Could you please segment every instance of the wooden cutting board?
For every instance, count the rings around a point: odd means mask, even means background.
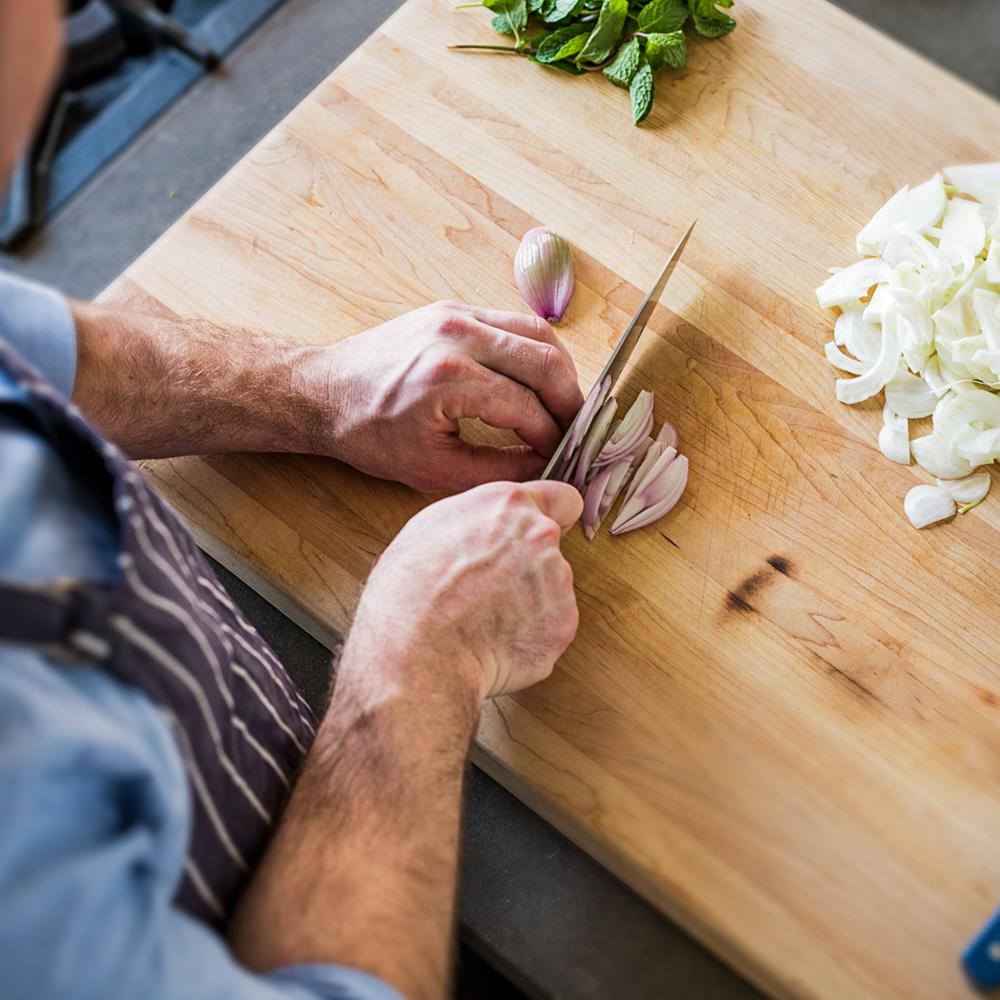
[[[719,954],[777,997],[940,999],[970,995],[956,957],[1000,898],[1000,497],[948,525],[917,533],[903,520],[902,497],[925,474],[887,462],[875,448],[880,406],[839,406],[821,348],[833,325],[813,297],[828,265],[852,261],[854,232],[898,185],[923,180],[942,164],[997,159],[1000,106],[820,0],[738,0],[738,30],[723,41],[693,44],[686,72],[659,77],[656,107],[644,128],[631,126],[626,94],[594,76],[576,79],[509,57],[448,52],[448,42],[494,42],[484,11],[454,11],[442,0],[410,0],[107,292],[107,300],[314,342],[345,337],[433,299],[450,297],[496,307],[521,308],[511,280],[511,258],[525,229],[547,223],[574,244],[579,285],[562,332],[588,385],[685,224],[701,221],[629,370],[623,396],[654,389],[658,419],[675,420],[693,471],[685,501],[656,528],[587,544],[578,530],[567,539],[582,615],[579,636],[548,682],[485,709],[475,757],[485,768]],[[326,642],[347,625],[366,574],[384,545],[425,499],[319,458],[238,456],[153,462],[148,472],[210,550]]]

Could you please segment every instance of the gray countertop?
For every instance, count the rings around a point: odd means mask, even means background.
[[[745,1000],[759,994],[481,772],[469,769],[460,911],[463,937],[514,982],[533,995],[573,998],[678,997],[706,1000]],[[56,285],[75,296],[90,297],[108,283],[180,215],[395,8],[399,0],[290,0],[229,57],[223,70],[199,84],[51,220],[44,233],[15,258],[0,256],[0,266]],[[1000,95],[1000,67],[995,42],[1000,36],[1000,1],[986,0],[839,0],[840,4],[990,92]],[[321,699],[329,676],[329,653],[247,587],[220,568],[220,574],[238,602],[275,647],[314,704]]]

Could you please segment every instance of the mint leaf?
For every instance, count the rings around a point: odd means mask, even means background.
[[[596,23],[583,49],[577,58],[578,62],[602,63],[607,60],[616,47],[623,32],[628,11],[628,0],[604,0]]]
[[[639,68],[642,57],[639,41],[634,38],[622,46],[612,63],[603,70],[605,77],[614,84],[621,87],[628,87]]]
[[[724,14],[719,18],[706,19],[694,14],[693,21],[696,32],[706,38],[718,38],[731,32],[736,26],[736,20]]]
[[[680,30],[686,22],[690,12],[685,0],[654,0],[643,7],[639,13],[638,18],[639,31],[645,33],[669,33]]]
[[[717,38],[730,32],[736,25],[735,20],[727,14],[719,10],[719,6],[726,8],[732,7],[734,0],[688,0],[696,32],[704,37]]]
[[[575,14],[580,4],[580,0],[552,0],[546,3],[542,11],[542,17],[546,24],[554,24],[564,20]]]
[[[564,59],[555,62],[539,64],[549,69],[562,71],[574,75],[583,75],[586,71],[578,67],[575,62],[571,62]],[[537,56],[533,55],[527,56],[531,61],[538,62]]]
[[[576,56],[582,49],[586,42],[589,33],[588,26],[572,25],[554,31],[546,35],[537,46],[535,56],[537,62],[547,64]]]
[[[529,13],[540,13],[547,4],[551,3],[551,0],[527,0],[527,5]]]
[[[651,67],[644,59],[630,84],[630,93],[633,121],[635,125],[639,125],[648,115],[652,106],[653,98],[653,73]]]
[[[510,29],[509,33],[516,37],[519,31],[524,29],[527,25],[528,13],[526,0],[483,0],[483,6],[492,11],[497,15],[494,20],[494,28],[498,21],[505,22]]]
[[[514,32],[510,23],[506,15],[497,15],[493,17],[491,24],[495,31],[502,35],[509,36],[513,36]]]
[[[679,70],[684,68],[686,57],[686,40],[683,32],[679,30],[668,33],[653,33],[645,35],[645,54],[652,70],[656,71],[666,66]]]

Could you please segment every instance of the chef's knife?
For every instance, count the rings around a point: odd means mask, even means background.
[[[587,405],[600,390],[603,383],[608,379],[609,391],[613,387],[628,361],[689,239],[697,219],[688,228],[667,260],[655,282],[625,329],[607,362],[597,378],[586,400],[541,475],[542,481],[551,478],[553,470],[560,464],[564,453],[570,441],[582,442],[601,407]],[[588,425],[577,429],[576,425],[584,414]]]

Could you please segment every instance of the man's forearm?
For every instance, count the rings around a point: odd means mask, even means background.
[[[316,349],[277,340],[248,338],[202,322],[181,322],[75,302],[71,305],[77,329],[78,355],[73,400],[107,437],[136,458],[225,451],[310,451],[310,432],[316,427],[315,397],[304,384]]]
[[[478,693],[471,688],[461,697],[439,690],[417,695],[413,686],[363,678],[377,672],[375,664],[348,664],[278,832],[237,913],[230,937],[236,954],[248,967],[263,970],[297,962],[327,962],[351,966],[378,976],[412,1000],[444,997],[448,981],[460,832],[461,792],[466,758],[477,715]]]

